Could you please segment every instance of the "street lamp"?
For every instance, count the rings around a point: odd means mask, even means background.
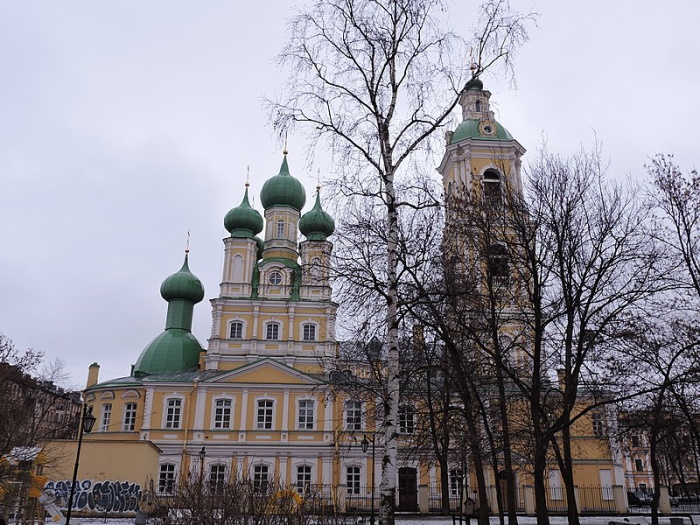
[[[372,434],[371,445],[372,445],[371,484],[371,506],[370,525],[374,525],[375,523],[375,453],[375,436],[376,435]],[[361,443],[361,448],[363,453],[367,453],[370,442],[366,434],[365,434]]]
[[[205,446],[202,446],[202,447],[198,455],[199,455],[200,463],[200,473],[199,480],[200,490],[202,489],[203,477],[204,461],[206,457],[206,450]]]
[[[92,407],[88,407],[87,405],[83,405],[81,423],[79,427],[78,444],[76,454],[76,458],[73,475],[69,498],[65,525],[70,525],[70,522],[77,478],[82,441],[84,433],[90,433],[95,425],[96,419],[92,414]]]

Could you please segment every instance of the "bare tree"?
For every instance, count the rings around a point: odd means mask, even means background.
[[[429,148],[431,136],[447,122],[467,81],[466,68],[454,62],[467,56],[460,39],[444,29],[439,16],[444,8],[440,0],[331,0],[317,2],[291,20],[289,42],[279,56],[280,63],[289,68],[290,76],[280,101],[270,102],[275,127],[285,129],[294,124],[303,124],[311,144],[328,143],[344,171],[341,186],[345,191],[379,199],[383,206],[387,224],[385,307],[387,338],[387,390],[389,394],[384,410],[383,423],[385,433],[380,508],[380,522],[393,525],[394,518],[397,453],[397,416],[399,399],[398,230],[400,208],[405,205],[397,196],[398,171],[416,152]],[[510,67],[513,51],[527,39],[524,23],[529,16],[514,14],[505,0],[492,0],[485,3],[472,48],[475,53],[474,77],[498,63]]]

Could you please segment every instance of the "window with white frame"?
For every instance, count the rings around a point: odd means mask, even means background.
[[[462,490],[463,485],[464,481],[464,477],[462,469],[451,469],[449,472],[450,496],[455,497],[459,496]]]
[[[414,434],[415,430],[415,407],[408,405],[401,405],[399,408],[399,432],[402,434]]]
[[[316,324],[307,323],[302,326],[302,337],[304,341],[316,341]]]
[[[126,403],[124,409],[123,430],[129,432],[135,430],[135,426],[137,410],[137,403]]]
[[[266,340],[280,340],[280,324],[276,322],[270,322],[266,324]]]
[[[499,173],[492,169],[488,169],[483,176],[483,191],[486,202],[491,205],[499,205],[502,199],[501,178]]]
[[[278,271],[272,271],[269,275],[268,280],[271,285],[278,286],[282,284],[283,280],[282,274]]]
[[[243,339],[243,322],[239,321],[235,321],[230,323],[229,338],[232,339]]]
[[[309,492],[311,483],[312,467],[308,465],[298,465],[297,468],[297,490],[299,494],[305,494]]]
[[[228,399],[217,399],[215,402],[214,425],[214,429],[231,429],[232,400]]]
[[[300,400],[298,403],[298,430],[313,430],[314,426],[314,414],[315,404],[314,400]]]
[[[345,430],[353,431],[362,430],[362,402],[358,400],[349,400],[345,402]]]
[[[279,219],[277,223],[277,238],[284,238],[285,236],[285,224],[284,220],[280,219]]]
[[[273,400],[258,400],[257,405],[257,413],[256,428],[259,430],[271,430],[273,423],[273,414],[274,404]]]
[[[182,404],[182,400],[178,398],[170,398],[166,400],[166,413],[165,428],[170,429],[180,429]]]
[[[110,419],[111,419],[112,405],[111,403],[105,403],[102,407],[102,414],[100,426],[100,431],[105,432],[109,431]]]
[[[360,495],[360,485],[361,467],[357,466],[347,466],[346,469],[346,480],[347,494],[352,495]]]
[[[269,469],[268,465],[259,464],[254,466],[253,475],[253,488],[254,492],[265,492],[268,487],[268,483]]]
[[[226,477],[226,469],[225,465],[219,464],[212,464],[210,468],[209,482],[211,491],[216,494],[222,494],[224,486]]]
[[[175,464],[163,464],[159,467],[158,490],[159,493],[172,493],[174,487],[175,477]]]

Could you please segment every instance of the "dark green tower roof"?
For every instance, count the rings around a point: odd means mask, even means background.
[[[316,201],[314,207],[308,212],[303,215],[299,223],[299,231],[310,240],[314,240],[325,241],[328,236],[332,235],[335,229],[335,224],[333,218],[326,212],[322,209],[320,201],[320,187],[317,187]]]
[[[248,184],[247,182],[244,197],[242,203],[228,212],[224,219],[225,228],[230,232],[232,237],[253,238],[263,230],[264,223],[261,214],[256,210],[250,206],[248,195]]]
[[[204,289],[202,283],[196,276],[192,274],[188,266],[188,255],[186,254],[182,269],[166,278],[161,285],[160,292],[163,298],[167,301],[174,299],[185,299],[197,303],[201,301],[204,297]]]
[[[285,151],[285,153],[279,173],[265,182],[260,194],[261,203],[265,209],[278,205],[281,206],[289,206],[301,212],[306,200],[305,191],[300,181],[290,175]]]

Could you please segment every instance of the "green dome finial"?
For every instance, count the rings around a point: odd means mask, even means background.
[[[333,218],[326,212],[322,209],[320,201],[320,184],[317,188],[315,205],[311,210],[302,216],[298,226],[302,234],[306,236],[308,240],[312,240],[325,241],[328,236],[332,235],[335,229],[335,224]]]
[[[295,178],[290,175],[287,159],[287,152],[285,150],[282,164],[278,174],[265,182],[260,194],[261,203],[265,209],[275,206],[289,206],[300,212],[304,205],[306,200],[305,191],[301,183]]]
[[[182,268],[177,272],[171,275],[164,280],[160,289],[161,296],[167,301],[178,299],[188,300],[198,304],[204,297],[204,289],[202,283],[196,276],[192,274],[188,266],[188,250],[187,250]]]
[[[230,232],[232,237],[253,238],[262,231],[264,226],[263,219],[260,213],[250,206],[248,195],[249,182],[245,183],[245,191],[242,203],[228,212],[224,219],[224,227]]]

